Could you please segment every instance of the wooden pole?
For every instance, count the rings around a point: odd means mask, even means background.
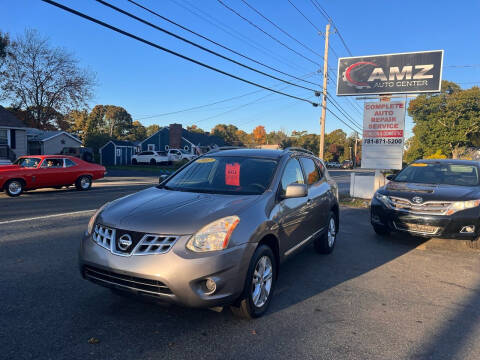
[[[319,152],[319,156],[322,160],[324,157],[325,133],[325,123],[326,109],[327,91],[328,69],[328,59],[329,41],[330,25],[329,22],[326,26],[325,39],[324,61],[323,74],[323,92],[322,101],[321,124],[320,145]]]

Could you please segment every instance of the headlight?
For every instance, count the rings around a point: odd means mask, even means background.
[[[110,202],[108,202],[98,209],[90,219],[87,229],[87,235],[91,235],[97,218],[98,216],[104,209],[109,203]]]
[[[456,212],[480,206],[480,200],[468,200],[470,201],[455,202],[450,205],[446,213],[448,215],[450,215],[456,213]]]
[[[240,220],[238,216],[229,216],[213,222],[204,227],[195,234],[187,244],[188,249],[195,252],[203,252],[223,250],[227,247],[232,233],[238,224]]]
[[[390,208],[391,206],[389,197],[385,195],[381,194],[377,192],[375,194],[375,198],[379,200],[386,206]]]

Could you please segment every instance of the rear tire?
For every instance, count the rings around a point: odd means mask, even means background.
[[[77,190],[81,191],[85,191],[90,189],[92,184],[92,181],[90,176],[84,175],[85,176],[80,176],[77,180],[75,184]]]
[[[157,164],[156,160],[152,158],[149,163],[151,164],[149,165],[156,165]]]
[[[132,163],[133,165],[137,165],[137,160],[136,159],[132,159]]]
[[[7,195],[11,197],[16,197],[22,194],[23,190],[23,185],[22,181],[18,180],[11,180],[6,183],[6,184],[4,188]]]
[[[333,250],[335,246],[338,229],[338,226],[334,212],[330,212],[329,217],[327,224],[327,231],[322,235],[314,240],[314,247],[316,251],[321,254],[330,254]]]
[[[390,230],[386,227],[381,225],[373,225],[372,223],[372,226],[376,234],[380,236],[386,236],[390,234]]]
[[[239,300],[239,306],[231,306],[231,311],[235,316],[247,319],[257,318],[263,315],[267,310],[273,295],[276,280],[277,266],[274,254],[270,247],[261,244],[256,250],[251,260],[248,271],[244,288],[243,293]]]

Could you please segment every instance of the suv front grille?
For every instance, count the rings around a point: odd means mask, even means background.
[[[107,287],[119,287],[125,289],[136,291],[150,295],[155,295],[172,294],[172,291],[163,283],[157,280],[148,279],[130,276],[113,272],[90,266],[85,266],[84,270],[84,274],[86,278],[94,282]]]
[[[173,246],[178,238],[178,237],[166,235],[147,234],[120,229],[113,229],[100,224],[96,224],[92,236],[93,240],[99,245],[112,252],[113,254],[122,256],[163,254],[168,252]],[[131,244],[121,242],[121,240],[128,240]]]
[[[447,201],[428,201],[424,203],[420,204],[416,204],[407,199],[396,197],[389,197],[391,207],[395,210],[408,212],[416,214],[445,215],[452,203]]]

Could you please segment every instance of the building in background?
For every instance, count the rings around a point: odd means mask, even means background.
[[[83,145],[80,139],[69,133],[64,131],[45,131],[33,128],[27,128],[28,155],[49,155],[60,154],[64,148],[79,148]]]
[[[115,140],[110,140],[103,146],[99,149],[100,155],[100,163],[105,166],[120,165],[131,165],[131,158],[136,152],[137,147],[134,143],[129,141]]]
[[[0,164],[9,164],[14,161],[17,157],[22,156],[27,154],[27,129],[23,122],[3,107],[0,105]]]

